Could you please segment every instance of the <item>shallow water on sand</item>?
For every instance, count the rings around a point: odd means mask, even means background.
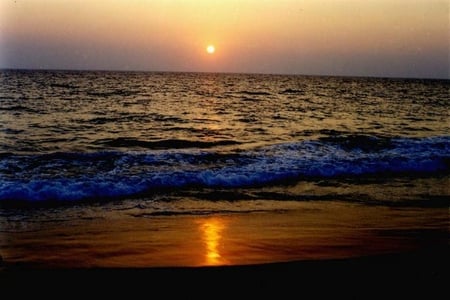
[[[3,228],[1,248],[4,260],[11,264],[20,263],[34,267],[82,268],[89,267],[137,267],[237,265],[299,260],[347,258],[388,253],[399,253],[417,250],[441,249],[448,244],[448,208],[431,208],[426,210],[408,207],[373,206],[335,201],[300,202],[296,201],[254,201],[252,212],[232,212],[212,213],[206,212],[197,201],[186,200],[180,206],[197,206],[197,214],[181,215],[142,214],[139,209],[119,210],[106,209],[101,206],[88,209],[84,207],[73,207],[49,212],[39,211],[34,214],[51,214],[53,218],[38,216],[35,222],[16,220],[13,228]],[[221,209],[239,206],[248,207],[245,200],[232,203],[218,201],[215,206]]]

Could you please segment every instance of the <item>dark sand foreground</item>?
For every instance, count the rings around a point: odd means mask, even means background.
[[[311,299],[325,297],[353,299],[386,299],[411,297],[422,299],[446,299],[448,295],[449,270],[448,259],[448,248],[442,248],[403,253],[330,260],[311,260],[236,266],[202,267],[165,267],[143,268],[37,269],[24,266],[11,266],[4,268],[0,275],[0,284],[5,292],[9,290],[14,291],[15,295],[28,294],[27,286],[42,295],[60,295],[60,291],[70,291],[71,295],[97,292],[101,295],[114,295],[139,296],[146,293],[153,298],[158,294],[164,297],[184,297],[237,295],[244,296],[267,296],[274,295],[278,298],[302,298]]]
[[[335,293],[360,298],[394,292],[400,295],[422,295],[430,299],[447,292],[448,276],[448,209],[444,208],[425,210],[362,206],[344,203],[295,203],[291,208],[287,202],[282,204],[290,209],[248,213],[176,216],[137,216],[133,213],[107,212],[103,218],[83,218],[70,221],[39,223],[20,230],[10,230],[2,233],[2,270],[0,274],[0,284],[4,287],[22,286],[26,283],[42,283],[49,288],[57,282],[68,288],[83,287],[105,288],[109,291],[132,286],[134,291],[145,288],[150,292],[163,289],[165,293],[175,293],[181,290],[185,293],[196,293],[214,288],[218,294],[240,289],[260,291],[271,290],[294,290],[301,294],[307,290],[317,293]]]

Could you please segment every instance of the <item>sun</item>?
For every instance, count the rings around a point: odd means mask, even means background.
[[[212,54],[215,52],[215,48],[214,45],[208,45],[206,48],[207,53]]]

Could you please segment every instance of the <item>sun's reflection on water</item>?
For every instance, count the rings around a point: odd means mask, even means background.
[[[221,252],[223,249],[222,233],[226,226],[225,222],[222,219],[215,217],[203,220],[200,224],[200,229],[202,233],[202,237],[205,245],[205,263],[208,265],[219,265],[226,264],[226,259]]]

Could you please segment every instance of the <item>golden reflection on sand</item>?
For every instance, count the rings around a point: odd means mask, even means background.
[[[225,223],[221,218],[215,217],[211,217],[213,218],[204,219],[199,222],[200,226],[200,230],[202,233],[202,237],[205,247],[205,265],[219,265],[226,264],[226,260],[221,253],[221,247],[223,246],[222,237],[223,230],[227,227]]]

